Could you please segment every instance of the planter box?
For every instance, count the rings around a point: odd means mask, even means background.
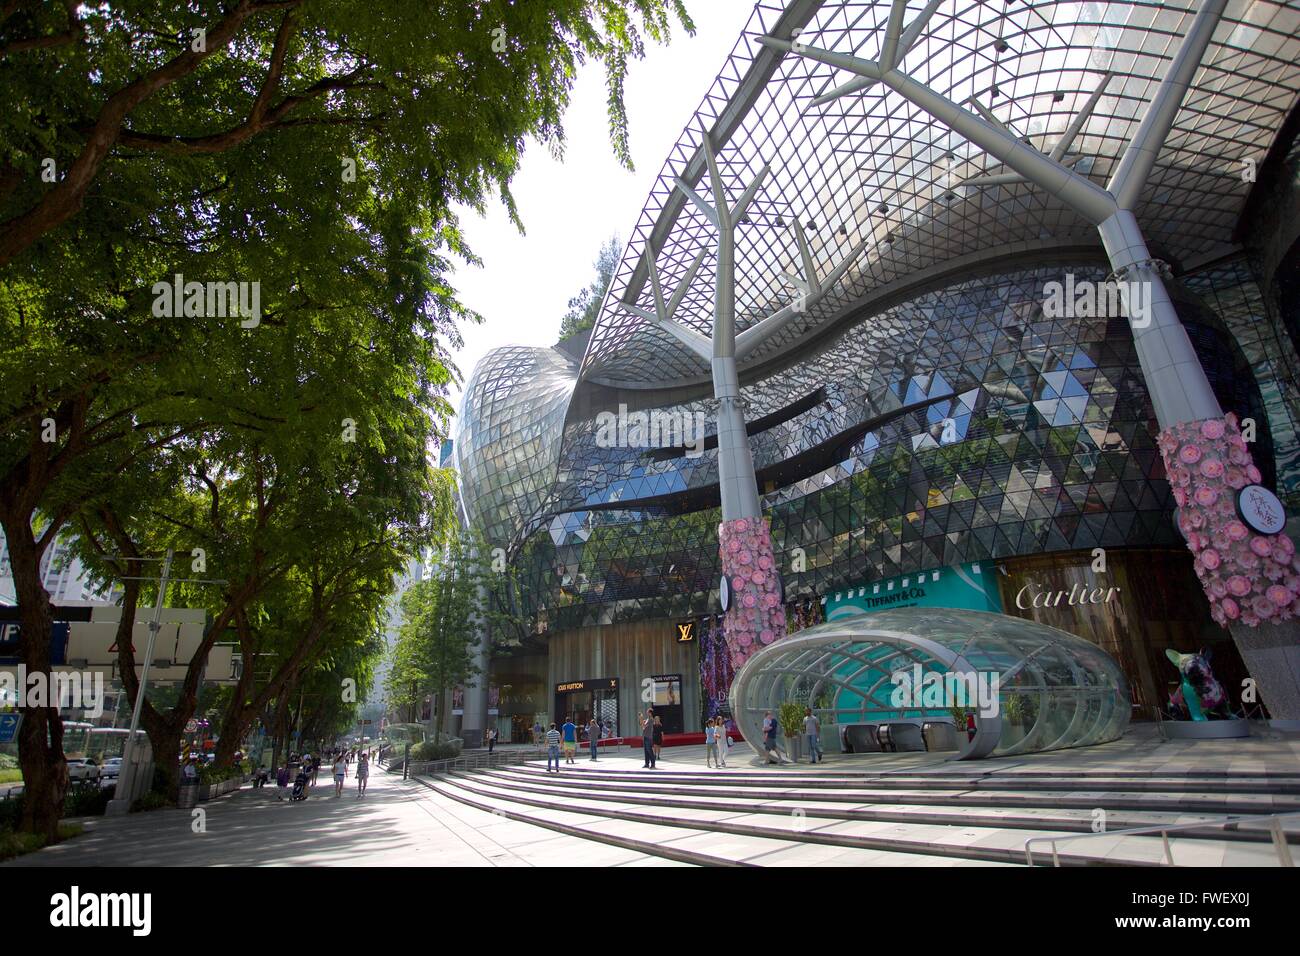
[[[240,788],[244,781],[243,777],[237,777],[214,783],[200,785],[198,799],[202,801],[207,801]]]

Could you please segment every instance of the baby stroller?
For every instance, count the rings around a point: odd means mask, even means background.
[[[307,787],[310,777],[309,773],[305,767],[301,767],[295,779],[290,797],[290,801],[301,801],[307,799]]]

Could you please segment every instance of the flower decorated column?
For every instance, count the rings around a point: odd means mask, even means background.
[[[1236,416],[1230,413],[1223,417],[1176,424],[1161,431],[1158,442],[1178,508],[1178,525],[1195,557],[1194,567],[1210,601],[1213,620],[1229,629],[1273,719],[1300,720],[1300,589],[1300,565],[1293,542],[1285,533],[1264,534],[1244,521],[1244,510],[1271,528],[1285,521],[1274,497],[1257,486],[1261,478],[1238,428]]]
[[[729,599],[724,625],[730,660],[737,671],[754,652],[784,636],[786,632],[785,612],[781,600],[781,584],[772,546],[769,526],[766,517],[725,520],[719,526],[721,566]]]

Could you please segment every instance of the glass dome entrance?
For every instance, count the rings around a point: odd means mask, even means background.
[[[907,608],[883,611],[812,627],[755,652],[737,675],[731,689],[731,711],[744,738],[760,752],[764,712],[776,715],[782,702],[794,701],[812,708],[822,723],[823,738],[837,726],[951,722],[955,705],[975,713],[975,734],[971,740],[959,726],[960,759],[1015,755],[1105,742],[1119,738],[1127,727],[1131,711],[1129,687],[1116,660],[1086,639],[1038,623],[995,613],[948,609]]]

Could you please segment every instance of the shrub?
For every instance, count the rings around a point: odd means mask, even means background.
[[[131,813],[144,812],[160,809],[168,806],[170,802],[166,796],[155,791],[151,791],[136,799],[131,806]]]
[[[23,778],[21,769],[15,768],[0,769],[0,784],[10,784],[21,783]]]
[[[783,733],[787,737],[797,737],[802,733],[803,721],[805,706],[793,701],[785,701],[780,704],[777,715],[779,724]]]
[[[68,792],[65,801],[64,815],[69,817],[82,816],[102,816],[115,792],[115,787],[102,788],[97,785],[72,787]]]
[[[430,761],[450,759],[459,755],[460,747],[455,744],[428,741],[412,746],[411,760]]]

